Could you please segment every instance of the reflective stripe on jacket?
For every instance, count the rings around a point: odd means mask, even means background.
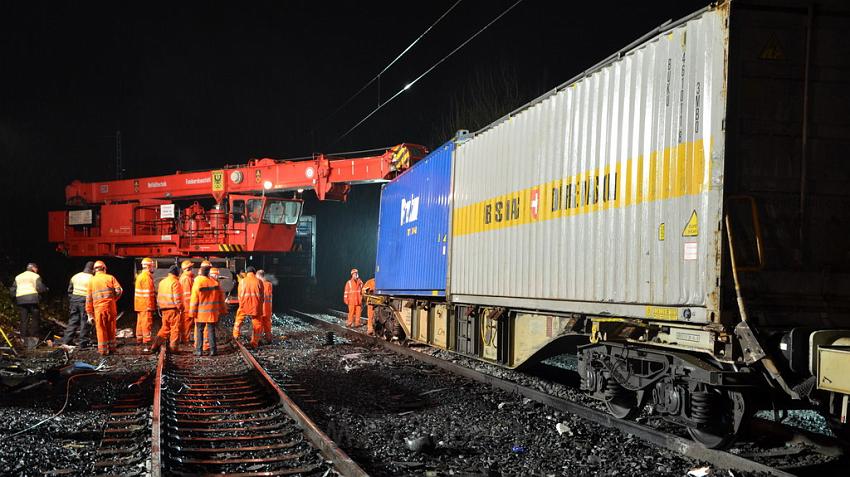
[[[87,295],[88,289],[88,285],[94,275],[84,272],[79,272],[70,279],[69,294],[85,298]]]
[[[358,278],[356,279],[352,278],[346,282],[344,293],[344,304],[356,304],[361,303],[362,299],[361,295],[361,291],[363,286],[363,282]]]
[[[156,309],[156,299],[153,279],[151,273],[147,270],[143,270],[136,276],[135,286],[134,311],[151,311]]]
[[[194,317],[197,322],[208,323],[212,323],[217,322],[220,315],[226,313],[226,308],[224,301],[223,293],[217,281],[209,277],[203,276],[199,276],[194,281],[190,303],[190,316]]]
[[[260,280],[256,277],[254,273],[247,273],[245,277],[240,282],[238,288],[239,307],[242,314],[254,317],[260,317],[263,311],[263,301],[264,289]]]
[[[92,278],[89,283],[86,302],[86,310],[88,314],[93,315],[95,310],[103,312],[106,311],[112,312],[113,316],[117,315],[117,301],[124,291],[114,276],[102,271],[98,271]]]
[[[183,305],[185,310],[189,309],[194,280],[194,276],[191,270],[186,270],[188,271],[184,271],[180,277],[180,282],[183,292]]]
[[[273,289],[273,285],[268,281],[263,281],[264,293],[263,312],[263,316],[267,317],[271,317],[272,313]]]
[[[160,282],[157,293],[157,305],[161,310],[174,309],[183,309],[183,290],[180,282],[177,277],[171,274],[169,274]]]

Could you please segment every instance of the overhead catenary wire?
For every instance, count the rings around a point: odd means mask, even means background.
[[[413,80],[408,83],[392,96],[388,99],[380,104],[363,118],[334,141],[334,144],[344,138],[385,106],[397,98],[401,94],[409,89],[416,83],[427,75],[437,67],[483,32],[522,2],[524,0],[518,0],[501,13],[454,49],[431,66]]]
[[[380,71],[322,121],[326,121],[334,116],[376,81],[378,81],[383,74],[406,54],[444,18],[463,0],[456,0],[452,5],[429,26],[401,52]]]

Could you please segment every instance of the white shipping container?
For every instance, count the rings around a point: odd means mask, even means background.
[[[452,221],[449,290],[454,302],[532,309],[699,322],[710,321],[719,309],[718,280],[722,237],[721,227],[728,34],[728,4],[697,14],[612,57],[580,77],[479,132],[457,147],[453,178],[454,198]]]

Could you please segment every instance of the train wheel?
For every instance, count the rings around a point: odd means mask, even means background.
[[[615,417],[622,419],[629,419],[637,416],[640,410],[639,404],[640,400],[637,392],[628,390],[624,388],[613,379],[607,379],[605,383],[604,400],[609,413]]]
[[[733,391],[708,390],[692,393],[691,404],[693,416],[696,420],[706,423],[699,427],[688,427],[688,432],[692,439],[707,448],[715,449],[724,448],[731,444],[737,436],[737,428],[745,412],[744,396],[740,393]]]

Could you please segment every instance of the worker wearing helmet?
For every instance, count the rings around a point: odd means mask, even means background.
[[[157,292],[157,303],[162,319],[162,325],[149,349],[154,352],[167,339],[170,351],[178,351],[179,347],[183,305],[183,291],[179,279],[180,269],[176,264],[171,266],[166,277],[160,282]]]
[[[155,266],[155,262],[149,258],[144,258],[141,263],[142,269],[140,273],[136,276],[135,285],[134,309],[137,313],[136,336],[137,343],[150,343],[152,339],[152,335],[153,313],[156,309],[156,294],[154,286],[153,273]]]
[[[44,285],[38,272],[38,266],[34,263],[29,263],[24,272],[16,276],[15,280],[10,289],[11,296],[15,298],[20,314],[20,332],[22,337],[39,337],[40,333],[40,312],[39,308],[40,296],[48,291],[48,288]]]
[[[202,355],[202,348],[205,341],[209,344],[209,356],[216,355],[215,330],[215,324],[226,309],[224,304],[223,295],[219,284],[215,279],[210,277],[212,268],[210,262],[204,261],[201,265],[199,276],[194,280],[190,303],[190,314],[196,322],[195,351],[196,356]]]
[[[115,352],[116,348],[115,331],[115,326],[117,318],[117,302],[124,291],[114,276],[107,273],[106,265],[99,260],[94,263],[95,274],[89,282],[86,301],[86,311],[90,322],[94,322],[98,343],[98,351],[103,357]]]
[[[85,347],[89,344],[90,336],[89,338],[90,327],[88,323],[85,306],[88,292],[88,284],[93,277],[94,271],[94,262],[90,261],[85,264],[84,270],[72,276],[68,287],[69,307],[69,314],[68,325],[65,330],[62,342],[65,346],[74,344],[75,334],[78,334],[77,346]]]
[[[180,326],[180,343],[189,343],[193,334],[192,329],[193,322],[189,312],[191,293],[193,286],[194,276],[192,268],[194,264],[188,260],[184,260],[181,264],[182,273],[179,280],[183,291],[183,309]]]
[[[363,283],[359,276],[359,271],[355,268],[350,271],[351,277],[346,283],[344,290],[344,302],[348,307],[348,318],[346,324],[349,327],[361,327],[362,300],[361,291],[362,293]]]
[[[254,327],[253,320],[262,321],[264,294],[264,288],[262,282],[255,276],[256,270],[253,266],[246,267],[246,276],[239,282],[238,289],[239,308],[237,312],[237,320],[234,325],[233,334],[236,340],[239,336],[242,320],[247,319],[252,320],[252,327]],[[251,341],[254,342],[253,336]]]
[[[259,346],[261,340],[270,344],[272,339],[271,326],[272,305],[273,295],[273,285],[270,281],[266,279],[264,270],[258,270],[255,276],[260,280],[263,287],[263,302],[262,315],[259,320],[255,319],[252,323],[253,333],[251,343],[253,347]]]
[[[362,294],[367,304],[367,334],[371,336],[374,335],[374,307],[371,296],[374,292],[375,288],[375,279],[371,278],[364,283],[362,291]]]

